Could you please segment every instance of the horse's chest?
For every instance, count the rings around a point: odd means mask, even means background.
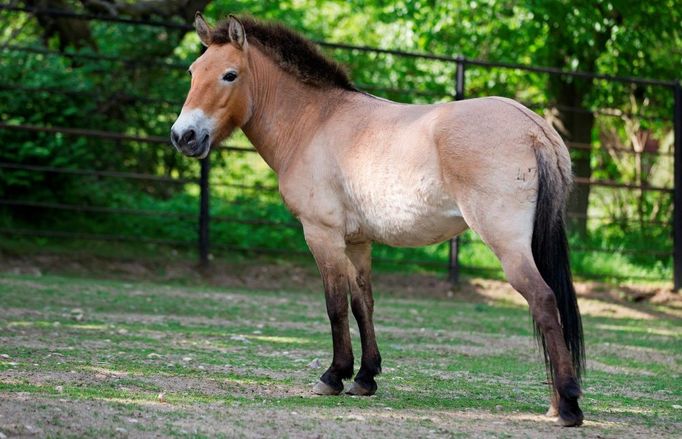
[[[458,207],[454,200],[444,192],[442,185],[437,179],[426,176],[415,179],[403,179],[393,175],[382,178],[375,175],[372,181],[361,182],[357,181],[346,183],[346,193],[348,197],[348,211],[346,229],[350,235],[356,233],[376,241],[396,246],[420,246],[442,241],[461,231],[465,227]]]

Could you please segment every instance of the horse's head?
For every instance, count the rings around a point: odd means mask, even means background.
[[[180,115],[171,128],[171,140],[176,149],[188,156],[202,158],[208,155],[211,145],[215,145],[230,135],[235,127],[240,127],[248,121],[251,111],[251,100],[249,89],[248,45],[243,25],[236,17],[230,16],[226,34],[214,32],[198,12],[194,24],[202,44],[208,48],[190,67],[191,83],[190,89]]]

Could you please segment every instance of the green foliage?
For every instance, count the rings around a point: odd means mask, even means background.
[[[681,9],[671,0],[644,2],[607,1],[464,1],[332,2],[317,0],[250,1],[218,0],[210,3],[205,14],[215,20],[229,13],[250,13],[258,17],[282,21],[313,39],[497,61],[551,66],[571,70],[591,70],[616,75],[675,79],[682,69]],[[166,136],[182,104],[189,82],[185,69],[200,51],[196,35],[162,28],[92,21],[89,25],[97,50],[67,48],[65,53],[32,53],[5,47],[0,64],[0,118],[5,123],[101,130],[133,136]],[[671,93],[665,87],[643,86],[468,65],[464,96],[504,95],[518,99],[548,117],[552,117],[560,83],[585,93],[581,106],[605,110],[597,115],[592,145],[593,178],[624,183],[670,187],[672,183]],[[2,222],[16,226],[159,238],[194,244],[197,186],[4,169],[0,175],[0,198],[186,214],[164,217],[86,213],[10,208],[0,212]],[[592,191],[589,215],[599,218],[589,224],[590,237],[572,238],[574,247],[636,250],[624,255],[575,252],[573,261],[579,273],[670,278],[670,258],[643,254],[639,249],[669,250],[672,200],[668,193],[601,188]],[[212,224],[212,237],[216,247],[258,247],[305,252],[305,245],[298,227],[282,205],[275,190],[276,178],[260,159],[250,154],[212,153],[212,215],[224,218]],[[184,158],[167,145],[42,132],[0,129],[0,162],[69,168],[124,171],[193,179],[198,176],[198,163]],[[359,87],[377,95],[402,102],[425,103],[449,101],[453,98],[455,65],[451,62],[339,49],[323,49],[347,66]],[[39,23],[23,14],[12,13],[0,35],[15,45],[58,51],[57,37],[42,41]],[[376,246],[375,258],[401,260],[394,268],[419,268],[410,261],[427,261],[430,267],[441,272],[447,258],[447,245],[397,250]],[[487,248],[475,242],[461,247],[464,265],[491,268],[484,273],[499,276],[499,267]],[[248,146],[243,135],[236,135],[229,143]],[[288,224],[277,228],[252,223],[260,221]],[[631,151],[627,154],[601,148],[614,145]],[[119,57],[126,60],[91,60],[91,56]],[[264,188],[243,191],[238,185]]]
[[[0,68],[3,85],[0,89],[0,115],[6,123],[56,127],[69,127],[98,130],[137,136],[165,136],[186,91],[184,66],[188,62],[177,58],[169,60],[164,57],[175,50],[181,34],[170,34],[153,28],[122,26],[92,22],[91,27],[100,48],[98,53],[83,50],[76,52],[69,50],[62,56],[56,50],[56,41],[47,42],[48,53],[34,53],[24,50],[17,50],[14,46],[42,48],[37,40],[38,29],[30,29],[12,42],[14,47],[6,48]],[[0,142],[7,147],[0,149],[0,161],[24,164],[84,169],[128,171],[182,176],[195,167],[180,159],[171,148],[138,142],[111,140],[81,136],[13,130],[0,130]],[[0,196],[66,199],[75,200],[92,198],[86,194],[74,194],[77,187],[61,176],[22,171],[5,171],[0,177]],[[115,59],[93,60],[88,56],[110,57]],[[136,189],[147,190],[151,188],[138,185]]]

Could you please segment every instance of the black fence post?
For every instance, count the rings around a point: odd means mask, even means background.
[[[673,243],[674,250],[673,255],[674,285],[675,290],[682,290],[682,85],[677,81],[674,86],[674,198]]]
[[[460,270],[459,258],[460,240],[459,236],[449,241],[449,245],[448,276],[451,283],[455,283],[459,282]],[[465,73],[465,61],[463,57],[457,56],[456,61],[455,95],[454,97],[456,101],[464,99]]]
[[[455,99],[456,101],[464,99],[465,75],[465,59],[462,57],[456,57],[456,72],[455,95]]]
[[[209,199],[210,195],[209,190],[210,156],[200,160],[200,198],[198,232],[198,241],[199,263],[201,268],[207,268],[209,261],[209,250],[210,246],[209,233],[209,224],[210,220],[209,209]]]

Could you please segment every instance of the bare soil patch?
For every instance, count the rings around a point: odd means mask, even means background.
[[[257,259],[247,262],[214,261],[208,270],[199,270],[194,263],[184,260],[162,259],[157,260],[141,259],[134,262],[117,259],[69,254],[15,255],[0,251],[0,272],[40,275],[49,274],[88,276],[136,281],[168,281],[188,284],[275,291],[279,290],[317,292],[322,292],[321,281],[312,260],[305,264]],[[659,316],[682,317],[682,295],[662,285],[628,284],[615,285],[590,281],[586,282],[576,282],[576,289],[581,301],[581,311],[586,314],[609,317],[638,318],[655,318]],[[373,277],[374,289],[378,295],[386,293],[396,297],[419,297],[455,299],[477,302],[503,301],[526,306],[525,300],[504,281],[475,278],[464,278],[459,285],[453,286],[441,276],[433,274],[376,272]],[[171,294],[183,294],[175,288]],[[220,300],[227,300],[224,295],[218,295]],[[657,305],[665,305],[665,309],[660,309]]]
[[[105,400],[77,401],[54,397],[39,397],[16,394],[12,395],[0,395],[0,431],[10,437],[40,437],[50,435],[77,436],[81,437],[113,432],[118,437],[138,437],[151,438],[175,436],[184,437],[199,435],[252,438],[273,437],[309,438],[402,437],[416,437],[433,438],[460,436],[479,438],[494,437],[526,437],[530,438],[569,437],[601,438],[606,437],[630,438],[653,437],[674,437],[675,431],[652,430],[644,426],[633,426],[606,419],[590,420],[577,432],[555,426],[552,420],[538,415],[481,412],[477,410],[413,410],[409,412],[377,409],[348,409],[341,412],[333,409],[313,408],[300,410],[232,406],[228,404],[176,404]]]

